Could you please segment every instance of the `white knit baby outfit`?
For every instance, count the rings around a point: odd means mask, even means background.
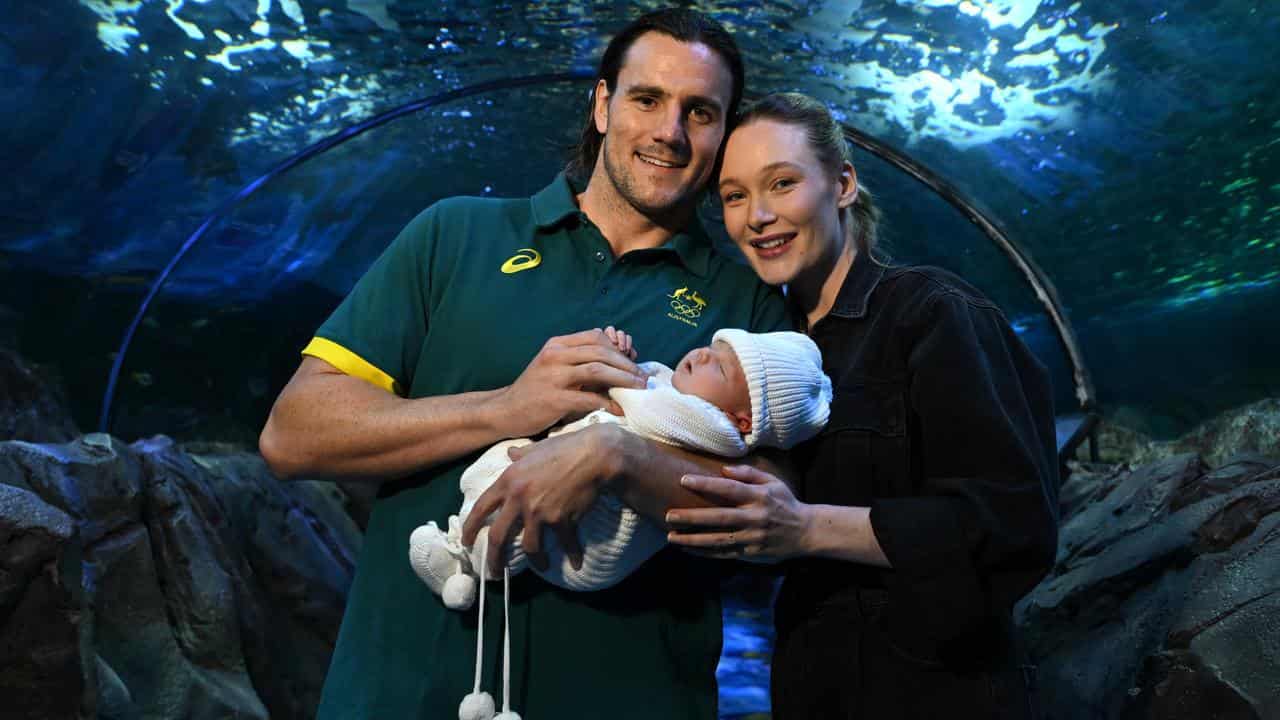
[[[755,333],[730,329],[718,331],[712,341],[723,340],[732,347],[744,371],[751,400],[752,430],[744,437],[723,410],[701,398],[678,391],[671,385],[672,369],[654,361],[639,365],[650,376],[645,390],[614,388],[608,393],[625,412],[624,418],[601,410],[549,433],[552,437],[603,422],[616,423],[647,438],[688,449],[725,457],[740,457],[757,447],[789,448],[817,434],[827,421],[832,393],[830,380],[822,371],[820,351],[807,336],[795,332]],[[666,545],[666,530],[634,511],[612,494],[602,493],[576,526],[583,553],[580,568],[573,568],[567,555],[550,534],[542,539],[548,562],[546,570],[532,569],[546,581],[569,590],[586,591],[608,588],[625,578]],[[444,531],[433,521],[416,529],[410,537],[409,558],[414,570],[450,609],[469,610],[478,591],[483,609],[483,582],[477,583],[477,573],[484,573],[483,551],[487,546],[487,524],[471,549],[461,545],[461,526],[477,499],[511,463],[507,450],[529,444],[532,440],[521,438],[496,443],[464,471],[459,481],[464,501],[458,515],[450,516]],[[460,720],[487,720],[495,715],[492,697],[479,691],[479,649],[482,645],[483,614],[478,638],[476,688],[460,707]],[[510,545],[504,580],[530,566],[517,537]],[[504,711],[497,720],[518,720],[506,696],[509,674],[504,660]]]

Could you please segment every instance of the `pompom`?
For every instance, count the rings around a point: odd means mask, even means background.
[[[444,584],[442,594],[443,603],[450,609],[462,611],[470,609],[476,598],[477,584],[476,579],[465,573],[458,573],[448,578]]]
[[[460,705],[458,714],[459,720],[493,720],[495,713],[495,704],[493,698],[486,692],[473,692],[465,697]]]

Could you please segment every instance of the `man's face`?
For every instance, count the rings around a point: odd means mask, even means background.
[[[734,81],[727,65],[713,50],[700,43],[685,43],[654,31],[640,36],[627,51],[614,91],[610,93],[602,80],[596,89],[595,124],[604,137],[601,153],[605,173],[623,200],[645,215],[661,215],[689,206],[708,181],[724,135],[726,115]]]

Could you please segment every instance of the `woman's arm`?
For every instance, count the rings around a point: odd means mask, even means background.
[[[919,447],[928,448],[919,494],[877,499],[869,507],[789,506],[789,502],[763,501],[761,486],[777,496],[781,487],[763,478],[694,478],[700,489],[716,499],[722,510],[680,510],[675,515],[684,525],[671,541],[724,557],[829,557],[894,568],[902,584],[919,587],[922,598],[941,589],[968,596],[970,606],[1007,606],[1036,582],[1052,559],[1055,548],[1055,470],[1052,448],[1052,417],[1044,372],[991,305],[972,303],[956,293],[937,295],[908,325],[921,328],[912,344],[908,364],[910,400],[919,422]],[[791,516],[805,516],[803,534],[791,527]]]
[[[710,497],[715,506],[700,508],[686,506],[667,513],[667,521],[675,530],[668,535],[669,541],[704,555],[720,558],[778,561],[796,557],[819,557],[886,567],[890,565],[871,526],[868,507],[809,504],[798,501],[789,485],[776,476],[750,466],[728,466],[723,469],[724,477],[697,475],[683,478],[683,486],[698,493],[704,504]]]

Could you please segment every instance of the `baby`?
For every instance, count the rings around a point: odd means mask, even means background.
[[[806,335],[793,332],[755,334],[735,329],[718,330],[710,345],[689,351],[674,370],[654,361],[639,364],[650,377],[646,389],[612,388],[608,394],[624,411],[622,418],[601,409],[548,434],[553,436],[603,422],[613,422],[653,440],[724,457],[740,457],[757,447],[789,448],[815,435],[826,424],[832,393],[830,379],[822,372],[820,351]],[[610,493],[603,493],[577,524],[583,553],[580,567],[575,569],[559,544],[549,536],[543,542],[548,561],[546,569],[533,571],[545,580],[566,589],[583,591],[604,589],[623,579],[665,546],[665,529],[635,512]],[[511,462],[507,450],[533,442],[522,438],[496,443],[463,473],[459,481],[464,500],[458,515],[450,517],[444,531],[432,521],[416,529],[410,537],[409,558],[415,572],[451,609],[469,609],[476,595],[477,575],[482,566],[479,549],[488,544],[485,529],[472,549],[461,545],[461,526],[475,502]],[[518,573],[529,565],[517,537],[509,546],[508,573]],[[634,355],[629,335],[609,329],[609,337],[622,352]]]
[[[600,409],[549,434],[575,431],[594,423],[613,422],[649,438],[688,449],[729,457],[740,457],[756,447],[788,448],[815,435],[826,424],[832,393],[831,382],[822,371],[820,351],[806,335],[792,332],[755,334],[729,328],[716,333],[710,346],[694,349],[673,370],[653,361],[640,366],[650,376],[645,389],[612,388],[608,393],[625,414],[621,417]],[[602,493],[578,523],[577,530],[584,555],[577,570],[551,536],[544,539],[548,566],[533,571],[547,581],[570,590],[599,590],[618,583],[666,545],[663,527],[643,517],[609,493]],[[471,606],[484,577],[488,527],[482,528],[472,549],[461,545],[461,526],[479,497],[511,463],[507,450],[533,442],[523,438],[496,443],[464,471],[459,481],[464,500],[458,515],[450,517],[444,532],[433,521],[415,529],[410,538],[409,558],[414,571],[452,609],[465,610]],[[494,698],[481,688],[485,592],[481,588],[474,689],[459,705],[459,720],[495,720]],[[504,574],[503,598],[509,595],[509,576],[529,566],[518,536],[511,542]],[[520,720],[511,708],[509,656],[503,663],[503,711],[496,720]],[[618,349],[634,358],[630,337],[611,328],[605,332]],[[505,631],[504,654],[509,654],[509,624]]]

